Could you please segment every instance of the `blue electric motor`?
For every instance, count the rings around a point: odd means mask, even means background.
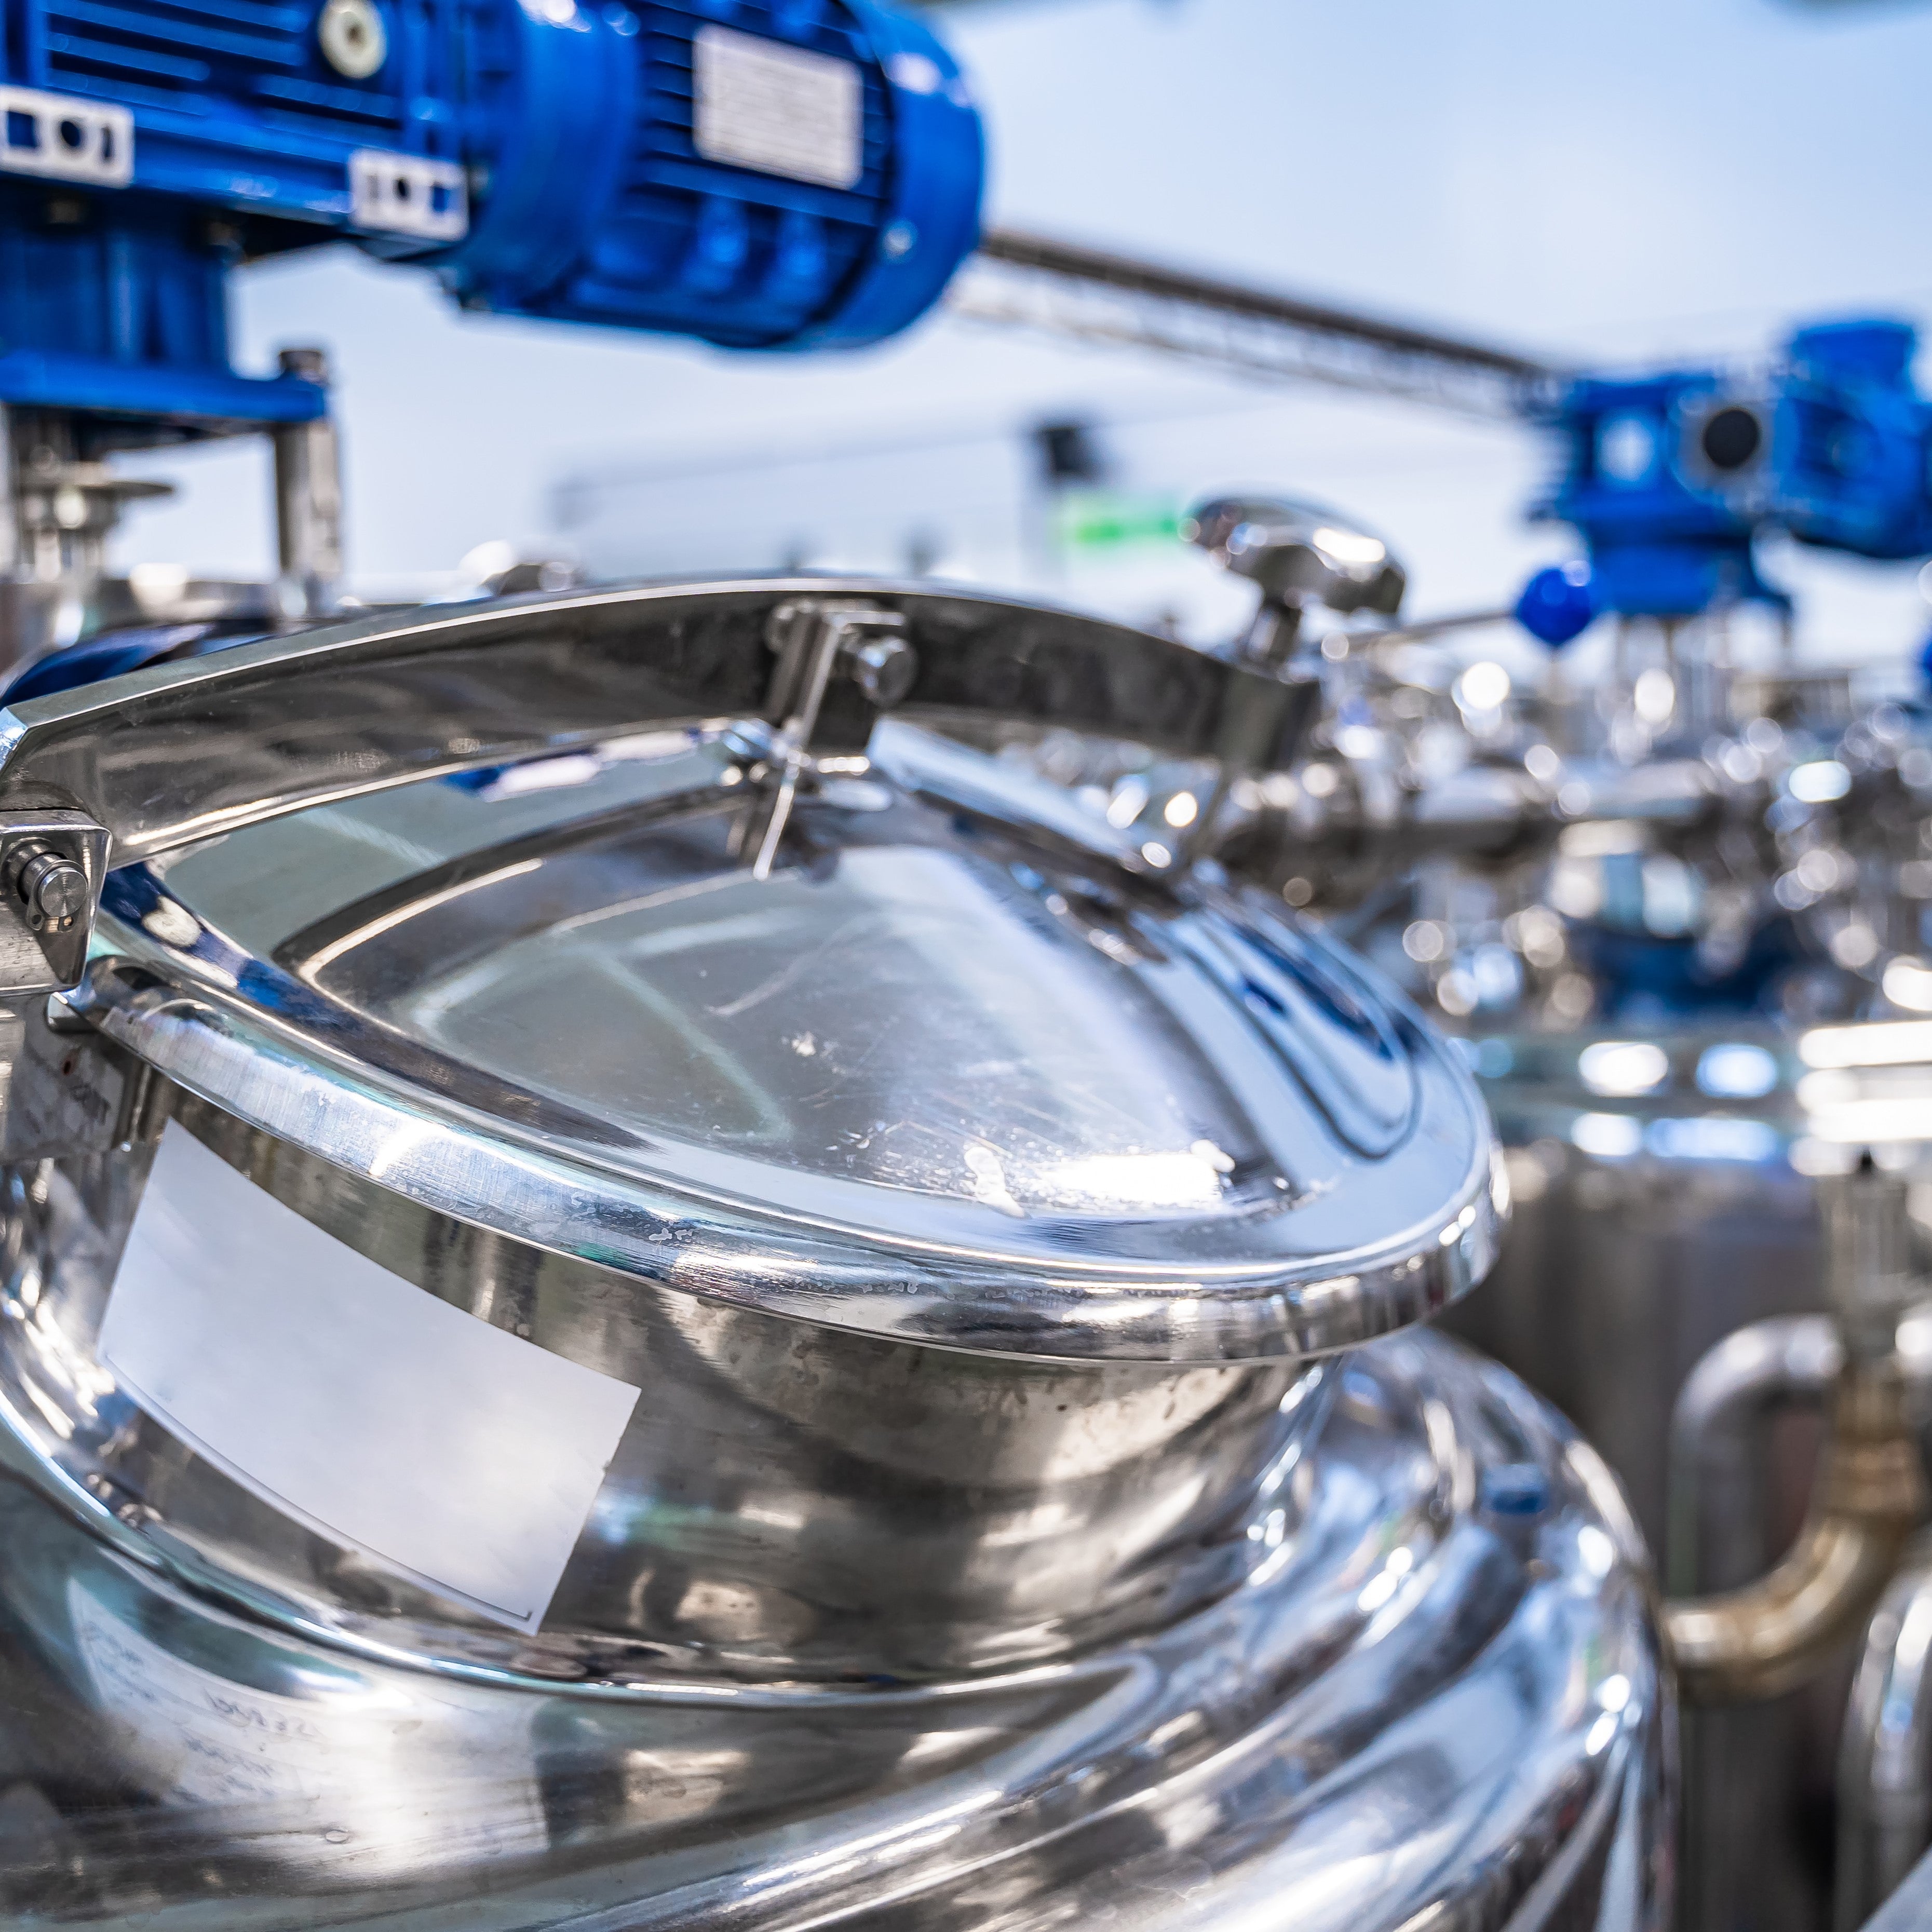
[[[1582,376],[1564,386],[1547,418],[1558,440],[1562,466],[1555,484],[1532,514],[1575,526],[1588,548],[1588,587],[1595,608],[1629,616],[1688,617],[1727,603],[1753,600],[1782,607],[1787,600],[1758,574],[1753,545],[1760,530],[1780,529],[1801,542],[1876,560],[1903,560],[1932,553],[1932,404],[1912,385],[1916,333],[1905,322],[1876,320],[1822,324],[1795,332],[1771,370],[1745,380],[1716,369],[1683,370],[1631,377]]]
[[[983,151],[978,118],[955,64],[922,24],[878,0],[4,0],[5,82],[0,88],[0,403],[64,410],[98,423],[100,445],[312,418],[326,406],[320,388],[298,376],[244,380],[229,368],[224,285],[238,262],[347,238],[381,256],[430,266],[466,308],[692,336],[736,348],[781,350],[860,346],[891,335],[926,311],[976,240]]]

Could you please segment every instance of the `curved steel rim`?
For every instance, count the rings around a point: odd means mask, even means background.
[[[386,1076],[196,975],[194,960],[115,921],[76,1002],[112,1039],[187,1090],[252,1126],[453,1220],[678,1292],[822,1326],[920,1346],[1051,1360],[1205,1364],[1310,1357],[1358,1345],[1432,1315],[1476,1285],[1493,1262],[1508,1212],[1508,1180],[1472,1081],[1443,1055],[1477,1122],[1469,1169],[1441,1214],[1378,1246],[1304,1261],[1211,1264],[1178,1275],[1170,1264],[1013,1258],[875,1235],[580,1162],[538,1133]]]

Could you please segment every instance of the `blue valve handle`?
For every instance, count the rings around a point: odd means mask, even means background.
[[[1514,615],[1523,629],[1553,652],[1562,650],[1582,634],[1599,613],[1588,565],[1576,562],[1542,569],[1529,578],[1516,604]]]

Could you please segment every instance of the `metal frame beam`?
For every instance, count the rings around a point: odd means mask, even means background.
[[[1514,419],[1532,410],[1564,375],[1558,366],[1498,345],[1409,325],[1280,292],[1010,230],[989,230],[946,298],[950,312],[976,321],[1154,350],[1264,380],[1310,382],[1388,395],[1485,419]]]

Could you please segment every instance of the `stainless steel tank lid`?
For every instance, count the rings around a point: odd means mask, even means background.
[[[444,1214],[698,1294],[905,1341],[1057,1358],[1202,1360],[1300,1354],[1347,1345],[1427,1313],[1487,1268],[1503,1208],[1485,1112],[1459,1060],[1364,968],[1288,915],[1132,848],[989,760],[894,725],[861,779],[857,753],[788,752],[800,691],[767,692],[800,605],[872,613],[862,632],[910,647],[916,664],[890,665],[913,718],[988,711],[1123,731],[1200,752],[1252,731],[1236,668],[1116,626],[962,593],[812,580],[670,586],[533,601],[310,634],[22,709],[20,730],[84,808],[122,806],[106,887],[82,1005],[108,1032],[184,1085],[253,1124]],[[581,747],[669,724],[694,748],[610,810],[592,790],[532,820],[434,778],[496,758]],[[858,704],[842,729],[864,744],[878,708]]]

